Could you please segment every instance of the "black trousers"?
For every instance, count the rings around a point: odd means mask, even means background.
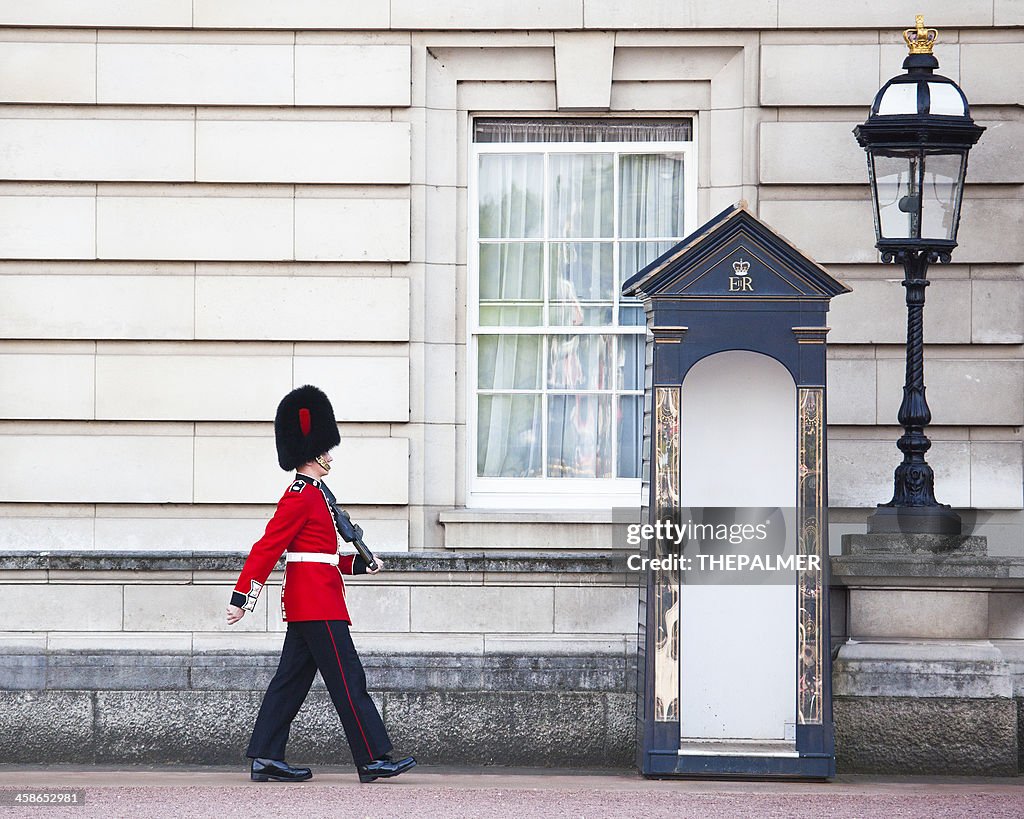
[[[283,760],[291,724],[307,695],[318,669],[341,720],[356,765],[365,764],[390,752],[392,745],[375,704],[367,691],[365,674],[349,632],[349,624],[342,620],[289,622],[278,669],[265,694],[247,751],[247,757]]]

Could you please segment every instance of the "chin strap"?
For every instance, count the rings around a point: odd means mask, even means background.
[[[331,468],[330,463],[326,461],[326,459],[321,455],[315,458],[316,463],[320,465],[326,472],[329,472]]]

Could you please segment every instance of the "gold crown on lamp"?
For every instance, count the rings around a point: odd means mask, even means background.
[[[733,263],[733,269],[736,275],[746,275],[748,272],[751,264],[741,259]]]
[[[916,28],[906,29],[903,33],[903,37],[909,48],[910,54],[932,54],[934,44],[937,40],[938,34],[937,29],[924,27],[924,15],[916,15]]]

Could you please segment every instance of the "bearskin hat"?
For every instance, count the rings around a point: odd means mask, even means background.
[[[340,437],[332,406],[327,396],[315,386],[306,385],[289,392],[279,404],[274,423],[278,460],[282,469],[290,471],[326,452],[340,443]]]

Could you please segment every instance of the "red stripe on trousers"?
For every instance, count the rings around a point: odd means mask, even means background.
[[[325,626],[327,630],[332,643],[347,696],[350,704],[350,708],[359,728],[361,734],[363,738],[372,761],[374,757],[364,730],[353,703],[341,662],[340,657],[329,623],[325,622]]]

